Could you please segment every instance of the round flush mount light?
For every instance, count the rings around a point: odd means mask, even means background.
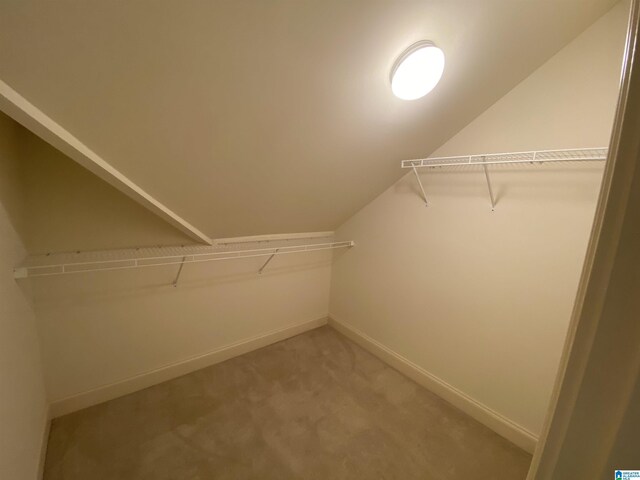
[[[416,43],[403,52],[394,65],[391,72],[391,87],[395,96],[404,100],[414,100],[422,97],[429,93],[438,83],[444,71],[445,60],[443,51],[432,42],[425,40]]]

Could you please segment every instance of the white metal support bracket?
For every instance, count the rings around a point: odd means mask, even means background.
[[[425,191],[423,187],[422,183],[417,170],[415,166],[412,168],[421,191],[423,200],[424,200],[425,204],[425,206],[428,206],[428,203]]]
[[[182,262],[181,262],[175,279],[173,283],[173,288],[177,287],[180,276],[184,266],[184,263],[187,257],[186,256],[182,258]]]
[[[487,184],[489,194],[491,203],[492,211],[496,210],[495,209],[495,200],[489,175],[488,170],[488,168],[486,164],[484,164],[483,167]],[[484,156],[483,158],[483,162],[486,160]]]
[[[280,248],[276,248],[278,249],[275,249],[274,253],[269,256],[269,257],[259,270],[258,273],[258,274],[262,274],[262,273],[264,269],[271,261],[278,252]]]

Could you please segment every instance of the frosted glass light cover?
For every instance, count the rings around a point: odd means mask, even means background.
[[[413,45],[403,53],[394,66],[391,77],[391,85],[394,95],[405,100],[414,100],[423,97],[435,87],[441,78],[444,70],[445,60],[443,51],[427,40]]]

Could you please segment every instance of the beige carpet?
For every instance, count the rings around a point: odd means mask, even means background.
[[[242,479],[328,479],[468,480],[525,479],[531,456],[389,367],[329,327],[324,327],[162,384],[55,420],[51,429],[45,471],[45,480],[116,480],[139,479],[167,480]]]

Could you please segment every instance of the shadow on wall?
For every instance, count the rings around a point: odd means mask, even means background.
[[[18,235],[22,244],[25,244],[26,237],[25,220],[25,201],[23,189],[23,181],[20,163],[19,129],[23,128],[0,111],[0,151],[3,155],[0,155],[0,203],[4,208],[11,224]]]

